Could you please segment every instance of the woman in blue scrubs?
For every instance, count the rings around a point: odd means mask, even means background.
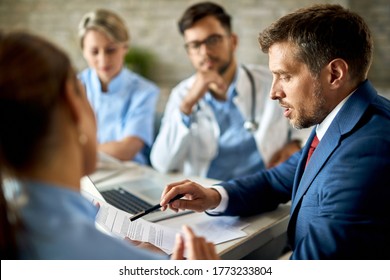
[[[149,153],[154,137],[154,120],[156,105],[159,95],[159,89],[154,83],[127,69],[124,65],[124,60],[129,48],[130,36],[124,21],[112,11],[100,9],[88,13],[83,17],[79,25],[79,38],[84,57],[89,67],[81,72],[79,76],[86,89],[87,96],[96,115],[98,130],[97,134],[99,150],[121,160],[127,161],[132,160],[142,164],[149,164]]]

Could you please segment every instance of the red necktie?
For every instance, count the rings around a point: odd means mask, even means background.
[[[311,157],[319,142],[319,140],[317,136],[315,134],[315,137],[314,137],[309,149],[306,163],[305,168],[308,163]]]

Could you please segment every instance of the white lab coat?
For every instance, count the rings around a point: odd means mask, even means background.
[[[151,155],[151,163],[156,170],[164,173],[178,171],[190,176],[206,176],[211,162],[216,157],[218,150],[219,127],[211,107],[202,99],[195,105],[191,116],[192,120],[189,128],[183,123],[180,109],[180,104],[194,82],[195,76],[191,76],[177,85],[172,91],[166,106],[159,133],[152,148]],[[267,68],[257,65],[247,65],[254,78],[256,86],[256,101],[255,118],[259,125],[258,129],[254,133],[256,144],[264,163],[268,163],[274,153],[292,139],[299,139],[305,143],[310,131],[299,131],[292,128],[288,121],[283,115],[283,111],[278,102],[270,99],[269,95],[272,82],[272,76]],[[249,78],[243,68],[239,66],[236,86],[237,94],[234,102],[246,121],[251,119],[251,86]]]

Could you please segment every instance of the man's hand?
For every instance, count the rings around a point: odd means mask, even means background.
[[[200,212],[217,207],[219,205],[221,198],[219,193],[214,189],[210,188],[206,188],[196,183],[189,180],[183,180],[185,181],[176,182],[168,185],[163,191],[160,204],[164,212],[169,205],[169,208],[176,212],[180,209],[187,209],[196,211]],[[185,199],[179,199],[174,201],[168,205],[168,202],[178,194],[183,194]]]
[[[194,84],[193,85],[183,100],[180,109],[183,113],[187,115],[191,114],[193,106],[204,96],[207,91],[212,91],[214,96],[218,99],[226,99],[227,84],[219,73],[216,71],[209,70],[211,71],[197,72]]]

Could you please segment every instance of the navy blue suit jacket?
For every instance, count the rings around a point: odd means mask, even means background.
[[[368,81],[364,81],[346,102],[333,121],[312,156],[306,168],[305,164],[309,147],[315,133],[313,131],[304,148],[295,154],[286,162],[272,169],[249,176],[222,183],[229,195],[229,202],[225,214],[247,216],[275,209],[281,203],[292,201],[291,214],[288,229],[289,242],[293,251],[292,259],[390,259],[390,110],[390,101],[379,95]]]

